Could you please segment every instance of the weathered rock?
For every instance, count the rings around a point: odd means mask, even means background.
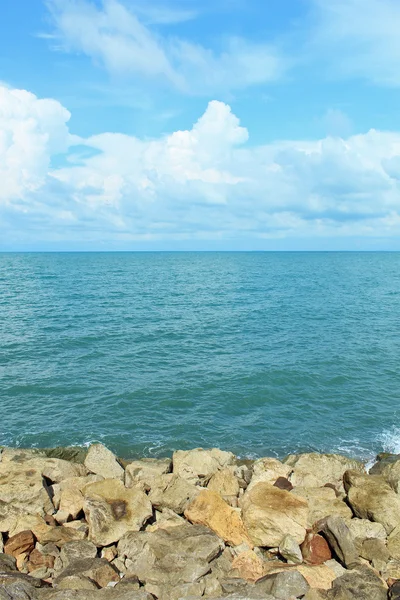
[[[289,480],[285,478],[281,477],[279,477],[275,482],[273,485],[278,488],[282,490],[291,491],[293,490],[293,486]]]
[[[400,494],[400,455],[393,455],[390,460],[382,460],[375,464],[373,468],[370,470],[370,474],[377,474],[381,475],[386,482],[393,488],[396,493]]]
[[[325,590],[330,590],[333,582],[336,578],[336,574],[334,570],[330,567],[324,564],[320,565],[312,566],[303,564],[297,566],[296,569],[298,571],[303,575],[310,587],[314,589]]]
[[[209,490],[220,494],[225,501],[232,506],[237,506],[237,499],[240,489],[239,482],[234,473],[234,468],[226,468],[216,472],[211,478],[207,486]]]
[[[247,581],[255,582],[265,575],[264,561],[252,550],[246,550],[239,553],[233,560],[231,565],[232,571],[236,571],[239,577]]]
[[[51,590],[43,592],[39,600],[154,600],[154,596],[143,590],[136,591],[127,589],[104,588],[99,590],[73,590],[69,589],[61,590]]]
[[[211,449],[203,449],[199,448],[187,451],[177,450],[173,455],[173,473],[192,483],[196,483],[199,479],[208,481],[214,473],[230,465],[234,465],[235,457],[231,452],[226,452],[215,448]]]
[[[54,568],[55,558],[53,555],[48,554],[44,554],[36,548],[29,554],[29,561],[27,566],[30,573],[37,570],[41,568],[52,569]]]
[[[154,481],[154,480],[161,476],[170,472],[172,467],[172,461],[169,459],[152,459],[135,460],[128,464],[125,470],[125,484],[127,488],[131,488],[138,483],[143,482],[150,490]]]
[[[279,545],[279,552],[282,557],[289,563],[294,564],[302,564],[303,560],[302,552],[299,545],[295,539],[289,534],[284,536]]]
[[[331,600],[387,600],[387,590],[378,576],[374,574],[372,570],[368,568],[362,568],[360,567],[356,570],[350,571],[338,578],[333,582],[333,586],[327,597]]]
[[[0,462],[0,499],[3,503],[11,505],[13,509],[20,509],[26,513],[31,514],[37,514],[44,516],[45,514],[54,512],[54,507],[52,503],[46,486],[40,471],[32,468],[22,468],[21,465],[13,465],[9,463]]]
[[[344,476],[344,483],[348,496],[348,500],[356,516],[378,522],[382,524],[389,535],[400,522],[400,498],[384,480],[381,476],[365,475],[355,471],[347,471]]]
[[[70,575],[66,576],[59,581],[57,585],[57,590],[99,590],[98,586],[88,577],[81,575]]]
[[[4,554],[0,554],[0,573],[5,572],[16,571],[16,559],[10,555]]]
[[[80,512],[83,510],[84,498],[82,491],[88,484],[97,482],[103,480],[102,476],[94,475],[89,475],[84,477],[79,477],[67,478],[60,483],[53,486],[53,502],[55,507],[58,511],[59,516],[61,512],[65,514],[68,520],[69,518],[76,519]]]
[[[312,532],[308,532],[306,536],[305,540],[301,546],[302,555],[306,563],[312,565],[320,565],[331,559],[332,555],[327,541],[321,536]]]
[[[390,555],[393,559],[400,560],[400,524],[390,534],[387,540],[387,548]]]
[[[60,553],[60,557],[62,562],[63,568],[65,568],[77,561],[92,559],[96,558],[97,554],[97,549],[95,545],[91,542],[87,540],[83,540],[81,541],[69,542],[65,544],[62,548]]]
[[[332,488],[324,487],[317,488],[309,487],[297,487],[293,489],[292,493],[308,502],[309,506],[309,513],[308,524],[310,528],[318,521],[329,516],[339,516],[345,519],[351,519],[352,515],[352,511],[341,498],[337,498],[335,492]]]
[[[186,523],[185,519],[180,516],[170,509],[164,507],[163,512],[155,511],[156,522],[146,527],[146,531],[151,532],[157,531],[159,529],[167,529],[171,527],[181,526]]]
[[[101,554],[101,558],[104,558],[110,562],[112,562],[117,556],[117,547],[114,545],[102,549]]]
[[[389,596],[390,600],[400,600],[400,581],[395,581],[391,586],[389,592]]]
[[[43,544],[53,543],[60,547],[69,542],[83,540],[86,535],[85,533],[75,529],[69,528],[65,526],[61,526],[59,527],[50,527],[47,531],[38,533],[34,530],[35,535],[40,543]]]
[[[373,538],[376,539],[386,540],[387,535],[385,529],[381,523],[377,523],[366,519],[352,518],[354,519],[346,520],[346,523],[349,529],[352,536],[355,540],[357,544],[361,544],[364,540]]]
[[[348,528],[344,520],[340,517],[329,517],[319,522],[318,530],[323,533],[332,549],[343,565],[350,569],[357,567],[360,563],[357,550],[354,541]]]
[[[119,572],[107,560],[98,558],[88,558],[90,559],[75,560],[66,568],[62,572],[55,580],[55,584],[58,585],[65,577],[76,576],[83,576],[88,578],[100,587],[106,587],[110,582],[119,582]]]
[[[101,476],[107,479],[117,479],[124,480],[124,470],[113,453],[101,444],[93,444],[89,449],[85,461],[85,466],[90,472]]]
[[[31,469],[38,470],[41,474],[52,482],[59,482],[67,478],[83,476],[87,474],[86,468],[81,464],[74,463],[68,460],[61,459],[54,456],[50,457],[43,451],[10,449],[6,449],[3,453],[1,462],[8,468],[12,470]]]
[[[331,559],[325,562],[325,566],[329,567],[334,573],[337,577],[344,575],[347,571],[339,562],[334,559]]]
[[[138,531],[153,514],[152,506],[147,496],[140,490],[125,488],[121,480],[106,480],[101,482],[90,484],[84,488],[83,492],[85,497],[84,510],[89,526],[89,538],[98,546],[106,546],[118,541],[127,531]]]
[[[346,471],[351,469],[365,474],[365,466],[360,462],[340,455],[330,454],[304,453],[306,454],[290,455],[284,460],[284,464],[292,467],[293,471],[289,478],[294,487],[320,487],[326,484],[333,484],[339,491],[343,491],[343,476]]]
[[[290,493],[279,489],[268,483],[260,483],[252,488],[247,490],[240,502],[242,510],[242,516],[245,527],[252,541],[256,546],[277,547],[286,534],[290,534],[299,544],[304,541],[308,519],[308,504],[302,499],[297,497]]]
[[[391,559],[384,567],[382,570],[382,576],[385,581],[388,581],[400,579],[400,560],[395,559]]]
[[[287,479],[292,471],[292,467],[283,463],[275,458],[262,458],[255,461],[253,465],[253,476],[249,485],[249,488],[254,487],[257,483],[265,482],[273,484],[280,478]]]
[[[153,485],[149,495],[149,499],[154,507],[162,510],[165,508],[171,509],[178,514],[183,514],[188,505],[200,492],[201,488],[195,486],[177,475],[167,474],[160,477],[155,485]]]
[[[282,572],[268,577],[263,586],[265,591],[272,594],[277,599],[287,600],[292,597],[297,598],[303,596],[309,590],[309,585],[303,575],[296,570],[291,570],[293,571]]]
[[[360,556],[365,559],[371,562],[374,568],[379,570],[383,570],[390,558],[390,554],[386,545],[383,540],[373,539],[368,539],[363,542],[359,551]]]
[[[185,511],[185,517],[191,522],[195,524],[204,525],[212,530],[228,544],[234,546],[246,543],[252,547],[252,543],[246,531],[239,513],[229,506],[218,493],[207,490],[203,490],[190,504]]]
[[[203,576],[210,571],[210,562],[221,552],[223,545],[220,539],[208,529],[202,526],[186,524],[180,527],[176,527],[166,530],[159,530],[153,533],[149,533],[145,531],[126,533],[118,544],[118,556],[125,559],[131,574],[136,575],[142,583],[156,586],[167,585],[177,585],[196,582]]]
[[[4,550],[5,553],[10,555],[16,557],[24,553],[28,554],[34,549],[35,545],[35,539],[33,534],[31,530],[26,530],[21,532],[16,535],[9,538],[5,545]]]

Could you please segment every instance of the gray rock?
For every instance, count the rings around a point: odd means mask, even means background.
[[[195,582],[211,570],[210,564],[213,559],[217,557],[223,548],[223,542],[206,527],[186,524],[166,530],[159,530],[150,533],[145,531],[126,533],[118,544],[118,552],[119,558],[126,558],[126,566],[130,574],[136,575],[142,583],[155,586],[188,584]]]
[[[42,593],[39,600],[154,600],[154,596],[143,590],[136,591],[132,590],[115,589],[109,588],[100,590],[95,591],[85,590],[51,590],[50,592]]]
[[[282,540],[279,546],[279,552],[282,557],[290,563],[295,564],[301,564],[303,561],[302,553],[299,545],[296,541],[292,536],[288,534]]]
[[[288,600],[294,597],[303,597],[310,587],[309,585],[301,573],[293,570],[272,575],[263,581],[263,590],[280,600]]]
[[[351,569],[359,565],[360,563],[358,553],[354,541],[348,528],[344,520],[340,517],[329,517],[322,520],[318,525],[318,530],[323,532],[330,546],[344,566]]]
[[[7,554],[0,554],[0,572],[6,572],[15,571],[17,570],[16,563],[16,559],[13,557]]]
[[[356,570],[350,571],[344,575],[336,579],[333,583],[332,589],[327,592],[327,599],[332,600],[387,600],[387,590],[384,586],[380,578],[368,567],[360,567]]]
[[[62,562],[63,568],[65,568],[76,561],[80,560],[96,558],[97,554],[97,547],[91,542],[87,540],[83,540],[79,541],[75,541],[66,543],[62,548],[60,553],[60,557]]]
[[[65,569],[62,572],[54,581],[55,586],[67,577],[74,576],[82,576],[87,577],[96,583],[100,587],[106,587],[111,582],[115,583],[119,581],[119,574],[116,568],[105,559],[95,558],[90,559],[76,560]]]

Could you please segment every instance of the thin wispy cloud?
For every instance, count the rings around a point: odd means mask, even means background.
[[[97,64],[104,66],[110,73],[137,76],[153,79],[162,78],[181,92],[203,95],[234,90],[278,80],[286,70],[285,60],[274,43],[256,43],[241,37],[229,36],[220,41],[220,51],[189,40],[160,34],[140,20],[140,9],[137,14],[116,0],[104,0],[100,8],[85,0],[48,0],[59,45],[66,51],[85,54]]]

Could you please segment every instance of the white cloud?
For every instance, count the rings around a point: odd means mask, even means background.
[[[1,191],[0,216],[2,245],[19,237],[30,241],[62,240],[78,243],[85,239],[94,243],[113,244],[138,240],[251,240],[268,238],[337,237],[392,237],[400,234],[400,133],[373,131],[344,139],[331,137],[315,141],[284,141],[256,147],[247,145],[248,133],[228,105],[214,100],[190,130],[178,131],[155,140],[143,140],[123,134],[105,133],[83,140],[71,137],[66,124],[70,114],[56,101],[39,99],[27,92],[0,88],[0,149]],[[63,166],[51,167],[51,158],[79,141],[70,149]]]
[[[270,44],[252,42],[241,38],[228,38],[222,49],[218,52],[187,40],[156,34],[150,27],[149,18],[147,25],[140,21],[137,15],[117,0],[103,0],[101,9],[87,0],[46,0],[52,14],[58,40],[64,50],[83,53],[102,65],[111,73],[138,75],[150,78],[162,77],[172,85],[184,92],[203,95],[242,88],[252,85],[265,83],[278,79],[285,70],[285,62],[275,47]],[[161,9],[153,9],[158,16],[158,20],[173,18],[172,12],[163,14]]]
[[[396,0],[312,0],[316,13],[316,27],[313,38],[312,45],[313,58],[321,58],[330,64],[328,74],[363,78],[381,85],[400,86],[400,3]]]

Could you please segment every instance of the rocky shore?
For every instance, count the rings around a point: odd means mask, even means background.
[[[94,444],[86,451],[70,449],[42,450],[1,449],[0,461],[0,600],[196,600],[203,599],[326,600],[400,600],[400,456],[380,456],[368,474],[363,463],[338,455],[308,454],[292,455],[283,460],[264,458],[254,461],[240,461],[232,454],[218,449],[177,451],[171,459],[149,459],[121,461],[102,445]]]

